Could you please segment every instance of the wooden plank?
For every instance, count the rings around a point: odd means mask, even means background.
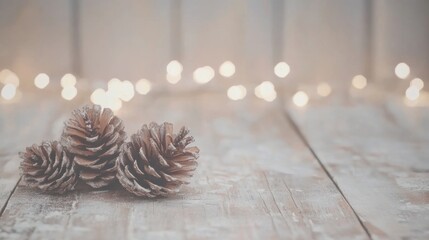
[[[25,95],[20,102],[7,103],[3,102],[0,106],[0,135],[2,136],[0,139],[0,209],[3,209],[10,195],[17,183],[19,178],[19,167],[20,159],[18,155],[18,151],[23,151],[25,147],[37,143],[54,138],[58,138],[61,132],[62,122],[54,121],[61,119],[58,113],[60,106],[56,103],[45,101],[41,104],[36,104],[35,97]]]
[[[272,52],[272,17],[272,1],[230,1],[226,0],[216,1],[202,1],[182,0],[182,31],[181,35],[183,38],[182,61],[184,65],[184,79],[174,88],[194,89],[200,87],[192,81],[193,72],[196,68],[208,65],[213,68],[216,73],[213,81],[203,87],[207,88],[219,88],[223,89],[236,84],[245,84],[254,86],[266,79],[267,74],[273,73]],[[228,79],[221,76],[218,70],[221,64],[226,60],[234,62],[236,69],[235,75]]]
[[[21,81],[21,86],[25,88],[31,88],[33,85],[33,80],[36,75],[41,72],[47,73],[51,78],[51,82],[58,81],[64,73],[73,72],[72,65],[73,57],[71,15],[70,1],[45,1],[37,0],[35,1],[16,1],[10,2],[4,1],[0,1],[0,70],[7,68],[17,73]]]
[[[187,186],[176,196],[151,200],[137,198],[118,188],[107,191],[90,191],[84,190],[63,196],[46,195],[20,185],[11,199],[0,221],[0,238],[17,239],[36,238],[51,239],[76,238],[95,239],[132,239],[136,238],[155,239],[282,239],[286,238],[301,239],[345,238],[362,239],[368,238],[348,204],[286,120],[278,105],[268,103],[251,98],[246,101],[232,102],[223,95],[199,92],[194,94],[146,96],[140,96],[122,108],[119,114],[125,121],[127,131],[132,132],[138,129],[143,122],[168,120],[174,122],[178,127],[185,124],[189,126],[201,150],[200,165],[191,184]]]
[[[428,13],[429,9],[429,1],[421,0],[402,1],[398,0],[382,0],[380,1],[372,1],[373,7],[373,55],[375,79],[381,83],[390,85],[393,89],[402,81],[395,76],[394,71],[395,66],[401,62],[407,63],[411,69],[409,80],[418,77],[426,81],[429,79],[429,70],[427,67],[429,63],[429,26],[428,28],[429,17]]]
[[[337,87],[348,88],[351,80],[355,75],[362,74],[367,75],[369,72],[368,62],[369,56],[369,34],[368,1],[355,1],[351,0],[343,1],[297,1],[291,0],[284,3],[284,29],[278,30],[284,32],[284,38],[283,56],[285,61],[290,64],[291,70],[290,75],[287,77],[288,81],[301,87],[306,84],[312,84],[322,82],[327,82]]]
[[[142,78],[147,78],[152,81],[158,86],[165,84],[165,68],[170,60],[170,1],[165,0],[159,1],[113,1],[81,1],[79,5],[79,17],[80,41],[82,61],[82,76],[93,81],[107,81],[112,78],[135,81]],[[105,87],[100,83],[98,87]]]
[[[429,116],[427,107],[419,108],[407,108],[396,98],[392,99],[384,98],[382,103],[367,98],[352,98],[347,101],[332,100],[315,102],[303,109],[298,109],[292,106],[287,107],[289,112],[316,155],[332,176],[374,239],[429,239],[429,163],[427,159],[429,152],[427,147],[429,143],[427,123]]]

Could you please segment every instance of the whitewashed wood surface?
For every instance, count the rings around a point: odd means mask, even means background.
[[[289,86],[325,82],[342,87],[347,86],[354,75],[363,74],[371,81],[377,81],[390,86],[394,86],[394,66],[400,62],[407,62],[411,68],[411,77],[419,77],[425,81],[429,79],[428,65],[429,61],[429,0],[382,0],[376,1],[358,0],[299,1],[295,0],[245,1],[176,0],[114,1],[110,0],[78,1],[71,0],[57,1],[48,0],[14,1],[0,0],[0,69],[8,68],[16,72],[22,81],[22,86],[32,86],[34,77],[41,72],[47,72],[55,83],[63,74],[70,72],[102,88],[98,81],[116,77],[125,80],[136,81],[141,78],[148,78],[160,88],[170,88],[165,79],[165,65],[175,58],[184,63],[183,81],[173,87],[177,89],[190,89],[199,87],[192,80],[192,74],[196,67],[209,65],[216,70],[223,61],[230,60],[236,64],[237,72],[233,80],[237,83],[257,84],[263,81],[277,79],[273,72],[274,65],[280,61],[285,61],[291,66],[291,73],[286,79]],[[234,84],[226,79],[209,83],[210,88]]]
[[[429,140],[427,122],[429,118],[429,109],[425,107],[408,108],[397,98],[387,98],[382,101],[367,100],[362,95],[353,100],[313,102],[307,109],[298,109],[291,107],[287,109],[303,137],[317,157],[330,174],[337,185],[356,212],[373,239],[427,239],[429,234]]]
[[[17,151],[34,142],[59,137],[62,125],[71,110],[85,102],[83,98],[70,102],[52,101],[55,97],[26,96],[20,103],[1,105],[0,129],[2,134],[10,137],[1,141],[1,205],[5,207],[0,218],[0,239],[243,239],[427,239],[429,235],[428,156],[427,145],[429,140],[425,123],[429,118],[428,108],[410,109],[391,99],[388,105],[353,97],[343,101],[334,97],[314,102],[305,108],[298,108],[281,102],[269,103],[250,97],[238,102],[229,101],[223,93],[197,92],[184,94],[155,94],[137,97],[118,112],[129,133],[136,131],[142,123],[153,121],[172,121],[178,126],[189,126],[201,150],[200,165],[191,183],[176,196],[151,200],[136,198],[117,186],[110,189],[95,191],[84,188],[63,196],[44,194],[20,184],[13,190],[19,178]]]

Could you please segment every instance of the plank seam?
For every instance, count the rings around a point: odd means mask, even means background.
[[[350,207],[353,213],[370,240],[372,240],[373,239],[369,231],[353,207],[348,200],[343,192],[330,173],[319,158],[318,156],[305,137],[299,128],[290,115],[287,111],[283,111],[285,112],[284,114],[287,120],[291,125],[293,129],[297,134],[299,137],[308,148],[313,156],[314,156],[318,163],[337,189],[344,199],[349,207]]]
[[[12,190],[7,199],[5,203],[0,211],[0,217],[2,216],[9,202],[9,201],[11,198],[17,187],[20,182],[22,177],[20,177]]]

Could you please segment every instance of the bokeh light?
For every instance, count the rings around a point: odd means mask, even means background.
[[[294,94],[293,99],[292,99],[294,104],[299,107],[302,107],[308,104],[309,99],[308,95],[304,92],[302,91],[298,91],[298,92]]]
[[[70,100],[69,101],[76,97],[77,93],[77,91],[76,87],[72,86],[67,86],[63,88],[61,92],[61,96],[66,100]]]
[[[145,79],[142,79],[138,80],[135,86],[137,93],[142,94],[140,95],[145,95],[149,93],[151,89],[151,82],[149,80]]]
[[[405,93],[406,98],[412,101],[417,100],[420,95],[419,89],[418,88],[414,86],[409,86],[411,87],[408,87]]]
[[[73,87],[75,86],[77,81],[75,76],[72,74],[68,73],[66,74],[61,78],[61,82],[60,82],[62,87],[64,88],[69,87]]]
[[[409,76],[410,72],[410,68],[407,64],[402,62],[402,63],[397,64],[395,68],[395,74],[398,78],[405,79]]]
[[[96,104],[101,105],[105,102],[106,102],[106,91],[103,89],[99,88],[95,90],[94,90],[90,97],[92,103]]]
[[[3,69],[0,73],[0,82],[6,85],[7,84],[11,84],[18,88],[20,81],[18,77],[15,73],[8,69]]]
[[[181,75],[182,71],[183,71],[183,67],[181,63],[180,62],[176,60],[173,60],[167,64],[166,70],[168,74],[172,76],[176,76]]]
[[[424,87],[424,81],[422,79],[418,78],[414,78],[412,81],[411,79],[410,86],[414,86],[415,87],[419,90],[422,90]]]
[[[268,81],[264,81],[256,87],[255,88],[254,92],[257,97],[261,99],[263,99],[268,102],[271,102],[275,100],[277,96],[277,94],[274,86],[272,82]]]
[[[219,70],[219,74],[223,76],[224,77],[228,77],[226,78],[232,77],[235,73],[236,69],[234,64],[230,61],[226,61],[220,65]]]
[[[320,96],[325,97],[330,95],[332,91],[331,86],[327,83],[322,83],[318,84],[317,88],[317,92]]]
[[[126,81],[122,81],[120,89],[120,93],[118,97],[123,101],[127,102],[131,100],[134,96],[135,95],[134,86],[130,81],[124,80]]]
[[[35,86],[40,89],[44,89],[49,84],[50,80],[49,76],[47,74],[43,73],[40,73],[35,77],[34,82]]]
[[[175,75],[170,75],[168,72],[166,75],[166,78],[169,83],[174,85],[174,84],[178,83],[181,79],[181,74]]]
[[[14,98],[16,94],[16,87],[15,85],[11,83],[7,83],[2,89],[1,92],[1,96],[6,100],[10,100]]]
[[[205,66],[196,69],[193,74],[193,78],[196,83],[201,84],[205,84],[209,82],[213,79],[215,75],[215,71],[209,66]]]
[[[355,87],[357,89],[362,89],[366,87],[367,83],[367,79],[362,75],[357,75],[353,77],[352,82],[353,87]]]
[[[285,62],[280,62],[275,65],[274,70],[275,75],[279,77],[280,78],[284,78],[290,73],[290,69],[289,65]]]
[[[234,100],[234,101],[243,99],[246,96],[247,92],[246,88],[242,85],[236,85],[229,87],[227,91],[227,95],[229,99]]]

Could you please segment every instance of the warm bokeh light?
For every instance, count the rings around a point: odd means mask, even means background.
[[[402,63],[397,64],[395,68],[395,74],[398,78],[405,79],[409,76],[410,72],[410,68],[407,64],[402,62]]]
[[[124,82],[123,80],[121,84],[119,98],[123,101],[127,102],[131,100],[134,96],[135,95],[134,86],[130,81],[125,80]]]
[[[119,110],[122,106],[122,101],[113,93],[109,91],[107,91],[105,96],[105,100],[100,105],[104,108],[109,108],[115,111]]]
[[[168,72],[166,75],[166,78],[169,83],[174,85],[174,84],[178,83],[181,79],[181,74],[175,75],[170,75]]]
[[[329,96],[332,91],[331,86],[327,83],[320,83],[317,87],[317,92],[320,96],[324,97]]]
[[[35,86],[40,89],[44,89],[49,83],[50,79],[48,75],[44,73],[40,73],[35,77],[34,82]]]
[[[265,81],[256,87],[255,88],[254,92],[257,97],[265,100],[266,101],[271,102],[276,99],[277,95],[274,85],[269,81]]]
[[[16,87],[15,85],[11,83],[8,83],[2,88],[1,92],[1,96],[6,100],[10,100],[14,98],[16,94]]]
[[[142,94],[140,95],[145,95],[149,93],[151,89],[151,82],[149,80],[145,79],[139,79],[135,85],[135,86],[137,93]]]
[[[4,84],[11,84],[18,88],[20,81],[18,77],[15,73],[8,69],[3,69],[0,73],[0,82]]]
[[[412,101],[417,100],[420,94],[419,89],[413,86],[409,86],[411,87],[407,88],[406,93],[405,91],[406,98]]]
[[[183,71],[183,67],[181,63],[180,62],[176,60],[173,60],[167,65],[166,69],[167,73],[172,76],[176,76],[181,75],[182,71]]]
[[[247,92],[246,88],[242,85],[235,85],[228,88],[227,93],[228,98],[232,100],[240,100],[244,98],[246,96]]]
[[[226,78],[232,77],[235,73],[235,69],[236,71],[235,65],[230,61],[226,61],[220,65],[219,70],[219,74],[223,76],[224,77],[228,77]]]
[[[278,62],[274,68],[274,74],[280,78],[284,78],[290,73],[290,69],[289,65],[285,62]]]
[[[411,79],[410,86],[413,86],[419,90],[422,90],[424,87],[424,81],[422,79],[418,78],[414,78],[412,81]]]
[[[61,92],[61,96],[66,100],[71,100],[76,97],[77,93],[77,91],[76,87],[72,86],[67,86],[63,88]]]
[[[209,66],[205,66],[196,69],[193,74],[193,78],[195,82],[199,84],[203,84],[207,83],[213,79],[215,75],[215,71]]]
[[[77,81],[76,82],[76,77],[72,74],[68,73],[64,75],[61,79],[61,86],[64,88],[69,87],[73,87],[75,86]]]
[[[103,89],[99,88],[95,90],[94,91],[90,97],[92,103],[102,105],[106,100],[106,91]]]
[[[112,78],[108,83],[108,89],[107,91],[111,93],[113,95],[117,97],[119,97],[121,91],[122,85],[122,81],[116,78]]]
[[[353,87],[355,87],[357,89],[362,89],[366,87],[367,83],[367,79],[362,75],[355,75],[357,76],[353,77],[352,82]]]
[[[298,92],[294,94],[293,99],[292,99],[294,104],[299,107],[302,107],[308,104],[309,99],[308,95],[304,92],[302,91],[298,91]]]

